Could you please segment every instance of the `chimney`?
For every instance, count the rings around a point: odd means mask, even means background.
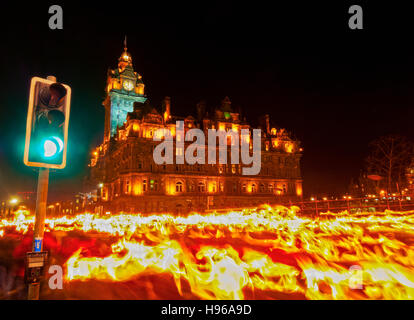
[[[197,103],[196,107],[197,111],[197,120],[200,121],[202,120],[205,115],[206,107],[206,103],[204,100]]]
[[[171,115],[170,109],[171,107],[171,98],[167,96],[167,97],[164,98],[164,105],[165,109],[164,116],[164,121],[166,121],[170,119]]]
[[[269,134],[270,134],[270,119],[268,114],[265,115],[266,129],[266,133]]]

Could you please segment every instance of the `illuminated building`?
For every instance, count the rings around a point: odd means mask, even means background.
[[[261,144],[261,169],[259,174],[254,176],[242,175],[242,164],[203,164],[169,164],[157,165],[153,159],[153,151],[158,142],[152,140],[157,129],[169,129],[175,137],[176,120],[184,121],[184,131],[194,128],[199,128],[207,135],[207,129],[233,130],[239,133],[241,129],[252,130],[251,126],[231,105],[231,100],[227,96],[218,107],[208,114],[205,103],[197,104],[194,114],[183,117],[174,116],[171,111],[171,99],[167,96],[159,108],[151,107],[144,93],[144,85],[141,77],[133,69],[131,57],[125,48],[119,60],[118,68],[109,71],[104,105],[106,112],[104,142],[92,151],[89,174],[86,180],[88,190],[96,189],[98,212],[176,212],[201,211],[232,207],[253,206],[265,203],[276,203],[282,200],[302,198],[302,182],[300,168],[301,149],[298,141],[291,138],[284,129],[271,128],[269,116],[265,117],[261,127],[262,131]],[[186,147],[193,142],[185,142],[183,150],[174,148],[175,155],[185,153]],[[230,152],[231,139],[228,139],[227,159],[231,159]]]
[[[406,174],[408,186],[408,190],[407,194],[414,196],[414,158],[411,162],[411,164],[407,169]]]

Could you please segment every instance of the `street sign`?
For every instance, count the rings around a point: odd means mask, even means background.
[[[34,252],[40,252],[42,248],[42,238],[38,237],[37,236],[34,240]]]
[[[28,284],[38,284],[42,278],[44,274],[44,270],[48,255],[48,252],[28,252],[26,256],[25,282]]]
[[[28,166],[47,168],[63,169],[66,165],[66,155],[71,95],[71,88],[65,84],[57,83],[53,78],[49,79],[45,79],[37,77],[32,77],[31,83],[26,128],[26,138],[24,156],[24,163]]]

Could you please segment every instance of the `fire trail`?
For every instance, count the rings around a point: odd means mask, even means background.
[[[100,216],[86,213],[71,217],[46,219],[45,250],[49,250],[53,261],[62,263],[64,271],[64,282],[63,297],[86,299],[96,298],[149,299],[398,299],[414,299],[414,211],[402,212],[387,211],[383,212],[350,214],[346,211],[339,214],[325,213],[314,219],[300,214],[299,208],[261,206],[257,208],[218,214],[178,216],[163,214],[149,216],[126,214]],[[0,244],[7,240],[14,242],[13,257],[19,257],[30,245],[34,217],[19,213],[13,220],[0,220]],[[122,285],[129,290],[115,289]],[[111,290],[118,290],[115,296]]]

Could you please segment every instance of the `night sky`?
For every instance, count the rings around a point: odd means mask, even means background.
[[[178,115],[195,114],[195,104],[204,99],[212,109],[227,95],[235,106],[240,106],[249,120],[255,124],[259,116],[269,113],[275,125],[284,127],[303,143],[304,153],[302,164],[305,195],[342,193],[347,190],[351,178],[359,175],[369,142],[376,137],[390,133],[400,133],[414,140],[413,119],[414,63],[411,10],[404,4],[376,4],[372,1],[332,3],[314,2],[305,5],[295,2],[272,5],[254,1],[221,4],[209,1],[202,5],[167,4],[159,3],[153,7],[145,3],[128,1],[87,3],[59,2],[36,2],[25,8],[20,2],[4,8],[1,21],[0,134],[0,198],[5,199],[19,191],[34,191],[36,187],[36,169],[27,167],[22,163],[30,77],[55,75],[58,80],[72,86],[72,103],[70,123],[67,169],[51,171],[50,198],[68,197],[81,189],[91,149],[102,141],[104,124],[103,102],[107,68],[114,68],[123,49],[124,35],[128,36],[128,50],[132,56],[135,70],[142,75],[150,103],[158,107],[165,95],[172,98],[172,113]],[[358,3],[364,8],[364,30],[349,30],[348,25],[348,7]],[[64,30],[48,30],[48,7],[57,3],[63,7]]]

